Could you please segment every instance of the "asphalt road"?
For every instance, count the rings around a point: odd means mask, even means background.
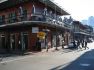
[[[53,52],[50,52],[46,53],[46,52],[38,54],[25,56],[23,57],[16,57],[12,59],[7,60],[2,62],[0,62],[0,70],[94,70],[94,46],[93,48],[94,43],[88,45],[90,49],[84,50],[61,50]]]
[[[93,49],[91,50],[86,52],[79,57],[75,60],[71,62],[67,65],[64,67],[63,66],[64,64],[58,66],[50,70],[94,70],[94,50]],[[72,55],[71,57],[73,57]]]

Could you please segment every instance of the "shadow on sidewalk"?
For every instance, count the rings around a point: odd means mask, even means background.
[[[68,63],[60,65],[49,70],[94,70],[94,63],[93,65],[94,61],[94,55],[93,57],[94,53],[94,49],[91,50],[86,52],[75,60],[75,61]],[[70,57],[71,59],[71,56]]]
[[[4,58],[15,57],[23,56],[30,55],[34,55],[34,53],[30,52],[19,52],[15,53],[1,53],[0,56],[0,60],[1,62]]]
[[[72,52],[77,50],[79,49],[73,48],[67,48],[62,50],[62,54]],[[78,50],[81,51],[83,50]]]

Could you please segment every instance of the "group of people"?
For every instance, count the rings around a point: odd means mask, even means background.
[[[79,40],[75,41],[74,39],[73,44],[74,45],[72,46],[77,47],[77,49],[83,49],[81,48],[89,49],[89,47],[87,45],[88,41],[87,43],[87,39],[83,39],[85,40]]]

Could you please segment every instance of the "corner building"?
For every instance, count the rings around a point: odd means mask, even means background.
[[[36,44],[37,40],[37,33],[40,32],[45,32],[46,34],[45,39],[41,41],[41,49],[45,49],[46,47],[50,48],[58,46],[62,45],[61,44],[60,42],[63,36],[64,35],[62,35],[65,29],[64,28],[64,23],[62,21],[61,16],[66,15],[68,15],[68,13],[66,12],[58,6],[49,0],[7,0],[7,1],[0,3],[0,52],[11,52],[24,51],[22,50],[27,51],[35,51],[37,48]]]

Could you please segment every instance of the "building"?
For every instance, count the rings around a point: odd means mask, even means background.
[[[81,39],[79,40],[84,40],[85,38],[89,38],[93,36],[93,28],[87,25],[83,25],[81,22],[77,21],[73,21],[72,29],[74,38],[76,40]]]
[[[65,29],[63,34],[64,34],[63,38],[64,36],[64,45],[69,45],[73,40],[73,35],[72,28],[73,24],[72,26],[73,20],[74,19],[70,16],[69,18],[66,17],[65,16],[63,20],[64,24],[64,29]]]
[[[0,3],[0,51],[3,52],[7,52],[28,51],[41,51],[41,49],[46,48],[56,47],[61,45],[60,42],[63,36],[61,35],[64,33],[65,27],[64,29],[64,24],[60,16],[65,15],[70,15],[62,9],[51,1],[49,0],[7,0],[7,1]],[[40,40],[39,39],[38,36],[39,31],[41,33],[42,33],[44,39]],[[37,40],[39,40],[41,45],[41,46],[38,47],[36,44],[37,42]],[[44,36],[43,34],[44,32]],[[41,34],[40,35],[41,37]]]

